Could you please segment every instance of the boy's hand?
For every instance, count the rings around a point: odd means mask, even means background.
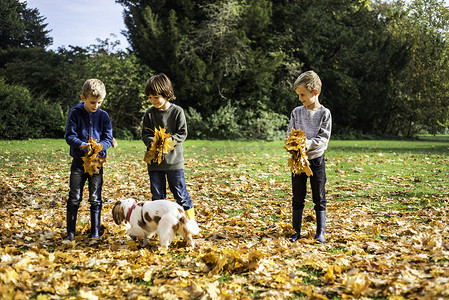
[[[91,152],[92,150],[91,144],[85,143],[83,143],[80,147],[82,151],[86,152],[87,153]]]
[[[309,149],[310,149],[311,143],[312,145],[312,140],[307,139],[306,142],[306,148]]]
[[[93,150],[91,145],[89,144],[87,144],[83,147],[82,145],[82,149],[85,153],[86,151],[86,156],[92,156],[94,154],[94,150]]]
[[[103,147],[103,144],[97,144],[95,140],[90,137],[89,138],[89,142],[87,143],[83,143],[80,147],[86,154],[85,156],[89,157],[94,156],[96,157],[99,153]]]

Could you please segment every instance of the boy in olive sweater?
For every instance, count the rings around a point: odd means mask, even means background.
[[[166,181],[168,181],[169,187],[179,205],[183,207],[189,219],[194,219],[194,207],[186,187],[184,172],[184,162],[182,142],[187,138],[187,125],[185,115],[182,108],[169,101],[175,99],[174,93],[170,79],[165,74],[161,73],[151,77],[146,84],[145,89],[145,93],[153,106],[147,110],[144,116],[142,128],[142,140],[148,149],[154,137],[154,130],[160,127],[166,129],[166,132],[171,134],[173,139],[176,143],[173,151],[168,152],[160,164],[154,163],[148,164],[148,171],[150,182],[152,196],[152,200],[166,199]]]

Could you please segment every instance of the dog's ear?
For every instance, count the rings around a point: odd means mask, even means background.
[[[121,201],[117,201],[114,206],[112,210],[113,219],[116,224],[119,225],[125,220],[124,210],[122,206],[121,205]]]

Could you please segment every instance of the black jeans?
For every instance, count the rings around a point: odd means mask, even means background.
[[[84,173],[83,160],[80,158],[74,158],[72,162],[71,168],[70,181],[70,189],[69,196],[67,201],[67,205],[79,207],[82,200],[83,190],[86,181],[88,180],[89,201],[91,208],[97,209],[101,209],[102,205],[102,199],[101,194],[103,182],[103,168],[101,168],[99,174],[95,174],[91,177],[88,173]]]
[[[326,211],[326,194],[325,190],[326,180],[325,159],[324,155],[320,156],[320,157],[310,160],[310,167],[313,173],[310,177],[310,181],[312,193],[312,198],[315,205],[314,208],[315,211]],[[304,172],[298,175],[292,173],[292,187],[293,195],[292,204],[293,210],[304,210],[305,199],[307,192],[307,176]]]

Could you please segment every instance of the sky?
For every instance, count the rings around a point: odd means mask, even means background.
[[[120,4],[116,4],[114,0],[26,0],[27,8],[37,8],[41,16],[46,17],[44,24],[48,24],[46,29],[51,30],[48,35],[53,38],[53,44],[47,48],[56,50],[57,48],[70,45],[75,46],[86,47],[93,44],[98,45],[97,38],[104,40],[108,38],[112,41],[120,40],[120,45],[117,47],[125,50],[129,45],[125,37],[121,33],[122,30],[126,30],[123,20],[123,8]],[[117,36],[111,38],[111,33]]]

